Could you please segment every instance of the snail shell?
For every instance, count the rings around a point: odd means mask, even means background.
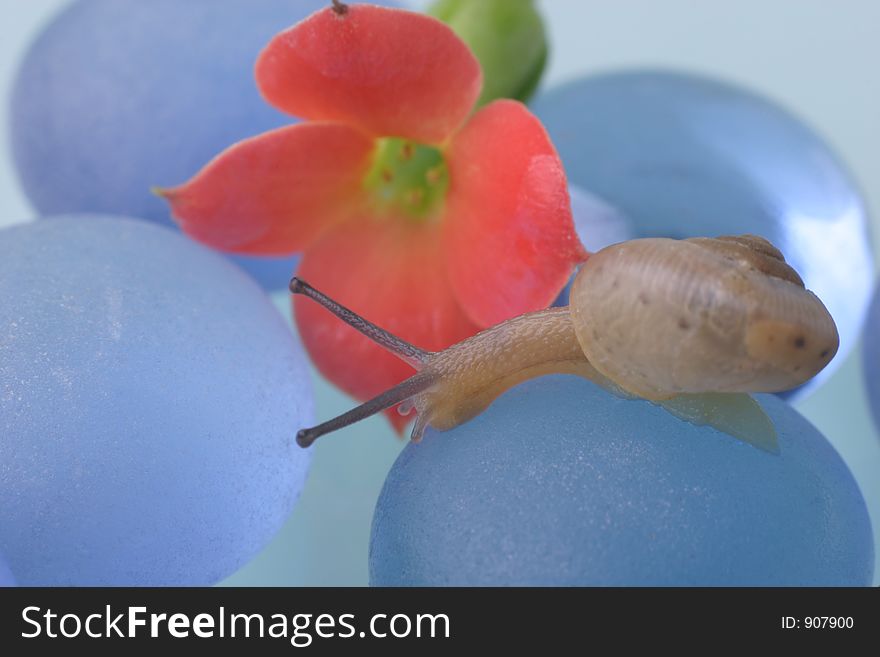
[[[773,245],[759,236],[743,236],[678,240],[659,238],[633,240],[608,247],[592,255],[578,273],[571,291],[571,314],[577,336],[586,357],[598,371],[628,391],[648,399],[666,399],[681,393],[724,392],[772,392],[792,388],[810,379],[830,361],[839,347],[835,323],[819,298],[805,288],[802,280]]]

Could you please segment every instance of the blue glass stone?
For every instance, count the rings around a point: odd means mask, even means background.
[[[72,3],[44,29],[25,57],[13,89],[11,112],[11,138],[15,160],[26,194],[41,214],[93,212],[131,216],[171,225],[167,203],[149,192],[151,187],[181,185],[221,151],[237,141],[296,121],[270,107],[259,95],[252,70],[258,54],[274,35],[329,3],[320,0],[91,0]],[[270,290],[285,287],[294,268],[294,258],[238,257],[233,258]]]
[[[880,287],[878,287],[869,311],[864,333],[863,346],[863,370],[866,382],[869,402],[878,431],[880,433]]]
[[[574,224],[578,236],[588,251],[594,252],[612,244],[632,239],[638,236],[633,223],[616,208],[593,193],[574,185],[569,185],[569,193]]]
[[[12,587],[17,584],[2,555],[0,555],[0,588],[7,587]]]
[[[303,485],[311,454],[292,441],[297,428],[313,423],[311,384],[303,351],[263,290],[228,260],[172,231],[141,221],[95,216],[38,221],[4,230],[0,236],[0,463],[0,545],[20,585],[210,585],[235,571],[263,547],[287,518]]]
[[[589,252],[595,252],[609,245],[635,238],[637,235],[631,221],[618,210],[599,197],[575,185],[569,184],[569,192],[573,221],[578,237]],[[568,305],[571,286],[574,276],[573,276],[552,305],[559,306]]]
[[[372,585],[870,585],[874,563],[872,534],[865,502],[849,470],[825,438],[785,402],[770,394],[757,397],[777,427],[781,454],[770,454],[712,429],[684,423],[651,403],[618,399],[579,377],[556,375],[526,382],[501,396],[484,414],[448,433],[428,432],[422,443],[407,446],[392,468],[379,499],[372,528],[370,575]]]
[[[570,181],[603,198],[631,221],[638,236],[686,237],[749,233],[760,234],[779,247],[810,288],[821,298],[837,322],[841,344],[839,354],[828,368],[800,391],[808,390],[829,375],[857,342],[870,296],[873,270],[864,204],[853,180],[821,138],[791,114],[766,99],[725,83],[689,75],[665,72],[626,72],[579,79],[538,96],[533,108],[547,128],[563,160]]]

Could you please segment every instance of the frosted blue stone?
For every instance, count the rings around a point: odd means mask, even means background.
[[[260,96],[254,78],[254,61],[272,36],[329,3],[321,0],[91,0],[73,2],[49,24],[27,52],[13,89],[11,112],[11,138],[15,160],[26,194],[42,215],[81,212],[96,212],[140,217],[167,225],[172,223],[166,202],[150,193],[151,186],[172,186],[185,182],[212,158],[238,140],[296,121],[270,107]],[[293,258],[234,257],[268,289],[285,287],[295,266]]]
[[[15,580],[6,563],[2,555],[0,555],[0,588],[7,587],[12,587],[16,585]]]
[[[871,305],[864,332],[863,349],[863,370],[867,387],[869,401],[878,431],[880,433],[880,287],[878,287]]]
[[[589,252],[596,252],[609,245],[635,238],[638,236],[631,221],[618,210],[596,195],[575,185],[569,184],[569,193],[573,220],[576,232],[580,240]],[[572,278],[552,305],[557,306],[568,305]]]
[[[800,391],[808,390],[829,375],[857,342],[871,292],[873,269],[864,204],[853,180],[818,135],[792,115],[766,99],[725,83],[688,75],[665,72],[628,72],[578,79],[539,96],[532,107],[547,128],[563,160],[570,181],[607,201],[633,223],[638,236],[686,237],[746,233],[761,234],[779,247],[807,284],[825,303],[838,325],[841,343],[839,354],[825,371]]]
[[[619,210],[597,195],[575,185],[569,185],[569,193],[574,224],[578,236],[588,251],[594,252],[612,244],[636,238],[638,234],[632,221],[622,214]]]
[[[422,443],[407,445],[391,470],[378,501],[372,528],[370,576],[372,585],[870,585],[874,563],[872,535],[865,503],[848,468],[825,438],[785,402],[769,394],[757,397],[777,426],[781,455],[767,453],[715,430],[686,424],[648,402],[620,400],[579,377],[558,375],[529,381],[509,391],[476,419],[444,434],[429,430]]]
[[[297,428],[313,424],[312,394],[304,355],[284,321],[260,287],[226,259],[180,235],[147,222],[94,216],[39,221],[0,232],[0,458],[0,546],[20,585],[210,585],[237,570],[267,543],[289,515],[306,477],[311,452],[298,448],[292,439]]]

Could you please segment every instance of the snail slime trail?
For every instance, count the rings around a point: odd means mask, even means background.
[[[647,399],[685,421],[714,428],[770,452],[778,451],[775,428],[749,392],[776,392],[799,386],[823,369],[838,351],[838,334],[831,315],[771,243],[754,235],[678,240],[659,238],[639,239],[612,245],[590,256],[578,272],[572,287],[570,306],[527,313],[488,328],[440,352],[424,352],[353,313],[295,277],[290,283],[290,292],[307,296],[418,370],[414,376],[339,417],[298,433],[296,442],[306,448],[322,435],[401,403],[400,413],[417,412],[411,439],[418,442],[427,426],[444,432],[477,416],[507,389],[525,380],[550,373],[577,374],[622,397]]]

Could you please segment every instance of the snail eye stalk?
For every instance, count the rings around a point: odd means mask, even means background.
[[[297,433],[296,441],[300,447],[307,448],[318,438],[326,434],[348,426],[407,400],[431,387],[436,382],[436,377],[428,373],[418,373],[361,405],[335,418],[314,427],[301,430]]]
[[[436,381],[437,375],[426,371],[418,371],[415,375],[366,402],[335,418],[316,426],[298,431],[296,439],[297,444],[303,448],[310,447],[318,437],[342,428],[378,413],[397,404],[408,400],[430,388]],[[335,301],[295,276],[290,282],[289,288],[291,293],[305,296],[320,304],[347,324],[417,369],[422,370],[432,354],[414,346],[372,323]]]
[[[365,319],[356,313],[348,309],[297,277],[293,277],[290,282],[289,289],[292,294],[299,294],[307,297],[320,304],[347,324],[418,370],[422,368],[429,358],[431,353],[418,348]]]

